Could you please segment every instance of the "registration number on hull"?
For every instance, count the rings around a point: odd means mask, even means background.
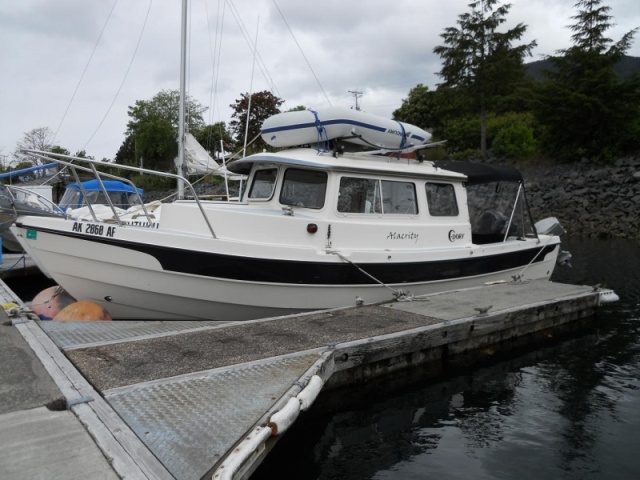
[[[90,235],[102,236],[113,237],[115,233],[116,227],[101,224],[78,222],[74,222],[72,229],[73,232],[84,233]]]

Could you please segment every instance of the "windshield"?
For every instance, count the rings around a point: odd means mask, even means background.
[[[521,183],[504,181],[471,185],[467,186],[468,205],[474,243],[487,243],[503,241],[509,237],[523,238],[535,235],[530,219]]]
[[[71,208],[74,209],[86,206],[89,201],[92,205],[101,204],[108,205],[107,196],[101,191],[91,191],[87,192],[87,198],[83,198],[81,191],[74,188],[68,188],[64,194],[59,204],[60,208],[65,209]],[[132,206],[141,204],[139,198],[135,193],[110,191],[112,192],[107,192],[113,206],[118,208],[127,209]]]

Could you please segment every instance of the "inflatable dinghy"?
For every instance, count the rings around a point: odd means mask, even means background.
[[[328,109],[284,112],[269,117],[263,124],[261,134],[264,141],[269,145],[275,147],[286,147],[319,143],[340,138],[345,141],[366,146],[387,149],[400,149],[429,143],[431,139],[431,134],[413,125],[354,110],[332,107]]]

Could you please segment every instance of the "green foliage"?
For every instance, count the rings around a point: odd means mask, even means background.
[[[114,160],[116,164],[135,165],[137,158],[135,147],[135,142],[133,136],[128,135],[123,142],[120,147],[115,156]]]
[[[423,129],[433,127],[433,113],[435,109],[434,97],[427,87],[419,83],[416,87],[412,88],[409,92],[408,98],[403,99],[401,107],[393,112],[393,118],[396,120],[413,124]]]
[[[445,124],[444,131],[447,135],[443,138],[447,140],[447,148],[450,153],[454,154],[469,150],[478,150],[480,143],[480,118],[476,116],[466,116],[448,120]]]
[[[538,150],[538,143],[535,137],[533,115],[529,114],[513,114],[501,117],[501,125],[496,130],[491,143],[493,151],[497,154],[502,155],[515,160],[525,160],[535,154]]]
[[[70,151],[65,148],[62,147],[57,145],[55,145],[50,148],[50,151],[53,153],[65,155],[70,155]]]
[[[259,151],[268,146],[259,136],[263,122],[269,117],[280,112],[280,106],[285,102],[268,91],[254,93],[250,96],[246,93],[241,94],[241,98],[237,100],[235,104],[229,105],[233,110],[232,119],[230,122],[230,128],[239,145],[245,144],[245,132],[247,128],[247,113],[249,110],[249,101],[251,98],[247,143],[254,141],[252,148],[255,151]]]
[[[154,175],[133,175],[130,179],[138,188],[142,188],[146,192],[150,192],[175,191],[176,180],[171,178],[161,177]]]
[[[474,113],[478,115],[480,120],[478,138],[483,156],[486,151],[486,119],[488,111],[500,106],[500,102],[504,103],[504,99],[514,94],[519,83],[524,82],[525,74],[523,60],[536,45],[536,41],[516,46],[512,44],[521,39],[527,28],[522,22],[515,27],[500,33],[497,29],[504,23],[511,4],[499,5],[498,0],[479,0],[468,4],[472,11],[459,15],[457,23],[459,27],[447,27],[441,35],[445,44],[434,48],[434,52],[442,58],[443,66],[439,74],[444,82],[438,86],[450,88],[465,98],[466,112],[460,112],[458,116]],[[456,137],[460,133],[458,128],[454,128]],[[446,132],[449,139],[452,133]]]
[[[446,148],[442,146],[438,146],[438,147],[421,150],[421,154],[424,160],[431,161],[444,160],[448,158],[448,154]]]
[[[206,126],[194,134],[196,139],[209,153],[213,153],[215,158],[215,153],[220,151],[221,147],[220,143],[222,140],[225,151],[229,151],[233,149],[233,140],[230,132],[227,130],[226,123],[221,121],[214,124]]]
[[[126,138],[116,155],[116,162],[137,165],[142,156],[145,168],[149,168],[164,171],[174,171],[173,159],[177,156],[177,149],[179,118],[179,92],[175,90],[163,90],[149,100],[137,100],[134,106],[130,106],[128,113],[130,120],[127,125]],[[204,128],[204,121],[202,116],[206,108],[196,101],[188,98],[185,102],[186,127],[188,131],[196,132]]]
[[[546,152],[561,161],[574,161],[586,156],[595,160],[609,161],[616,156],[633,151],[640,142],[640,137],[637,126],[640,118],[640,81],[637,77],[629,79],[619,79],[613,70],[630,46],[637,29],[631,30],[614,44],[604,33],[613,26],[609,12],[610,8],[601,4],[601,0],[580,0],[575,6],[581,10],[572,18],[577,22],[571,27],[573,47],[560,51],[560,56],[550,58],[554,69],[547,71],[547,80],[538,87],[535,113],[544,130],[543,145]]]
[[[14,167],[10,169],[12,170],[18,170],[30,168],[34,166],[32,162],[27,161],[24,161],[19,163]]]

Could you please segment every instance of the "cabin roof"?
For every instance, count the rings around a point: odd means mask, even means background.
[[[255,164],[282,164],[294,166],[313,168],[330,171],[340,171],[360,173],[417,177],[444,178],[460,181],[466,180],[462,174],[453,171],[447,172],[437,168],[430,162],[421,162],[411,159],[380,156],[372,156],[349,154],[335,156],[330,152],[319,152],[314,149],[305,148],[299,149],[284,150],[276,153],[264,153],[252,155],[227,164],[228,170],[232,172],[247,175]]]

